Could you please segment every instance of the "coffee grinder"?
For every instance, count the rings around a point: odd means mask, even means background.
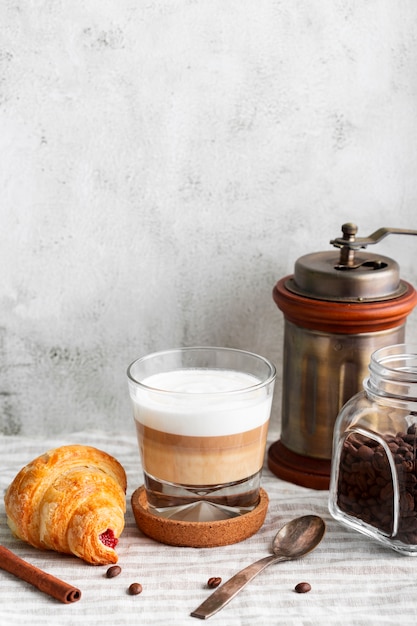
[[[380,228],[366,238],[357,237],[358,227],[348,222],[341,227],[343,235],[330,241],[337,250],[308,254],[295,261],[294,274],[280,279],[273,290],[273,299],[284,316],[284,329],[281,436],[268,450],[268,466],[276,476],[290,482],[315,489],[329,489],[334,423],[341,408],[352,396],[362,389],[362,383],[367,374],[371,354],[378,348],[404,342],[406,319],[417,303],[417,293],[413,286],[400,278],[399,266],[395,260],[384,256],[368,253],[367,247],[376,244],[389,234],[417,235],[417,231],[392,228]]]

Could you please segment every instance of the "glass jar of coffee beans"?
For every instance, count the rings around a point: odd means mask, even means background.
[[[341,410],[337,418],[334,429],[332,463],[329,496],[329,509],[332,516],[343,524],[381,542],[392,549],[407,555],[417,555],[417,346],[402,344],[381,348],[372,354],[369,366],[369,375],[363,385],[364,389],[348,401]]]

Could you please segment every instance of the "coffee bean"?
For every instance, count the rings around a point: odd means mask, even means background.
[[[306,593],[310,591],[311,589],[311,585],[307,582],[301,582],[296,585],[294,590],[298,593]]]
[[[117,576],[122,572],[121,567],[116,565],[117,566],[112,566],[107,570],[106,575],[107,578],[112,578]]]
[[[132,583],[129,587],[129,589],[128,590],[130,595],[137,595],[141,593],[143,589],[142,590],[142,585],[139,583]]]
[[[387,482],[385,486],[381,489],[380,496],[383,502],[384,501],[388,499],[391,499],[393,495],[393,486],[391,482]]]
[[[357,453],[359,457],[363,460],[368,460],[372,458],[374,453],[373,454],[373,450],[369,447],[365,445],[361,445],[358,449]]]
[[[414,498],[412,494],[408,492],[406,492],[400,495],[400,505],[404,510],[405,511],[414,511]]]
[[[359,474],[357,478],[357,483],[361,493],[365,493],[367,490],[367,481],[366,474]]]
[[[410,459],[403,461],[403,468],[406,473],[409,474],[414,471],[414,460]],[[415,482],[416,480],[414,475],[409,476],[411,477],[406,477],[408,478],[408,482]]]
[[[207,586],[210,588],[215,588],[219,586],[221,584],[222,580],[220,577],[210,577],[207,582]]]

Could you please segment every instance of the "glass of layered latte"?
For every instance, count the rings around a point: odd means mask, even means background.
[[[128,369],[129,392],[132,402],[149,509],[155,515],[185,521],[204,521],[225,519],[243,514],[253,509],[258,503],[261,477],[276,371],[274,365],[261,356],[240,350],[212,347],[190,347],[150,354],[133,362]]]

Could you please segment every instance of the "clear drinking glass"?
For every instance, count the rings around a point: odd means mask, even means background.
[[[128,369],[129,392],[132,401],[147,498],[150,511],[156,515],[182,520],[199,521],[222,519],[243,514],[253,509],[259,501],[259,492],[276,371],[274,365],[261,356],[241,350],[213,347],[189,347],[150,354],[133,362]]]

